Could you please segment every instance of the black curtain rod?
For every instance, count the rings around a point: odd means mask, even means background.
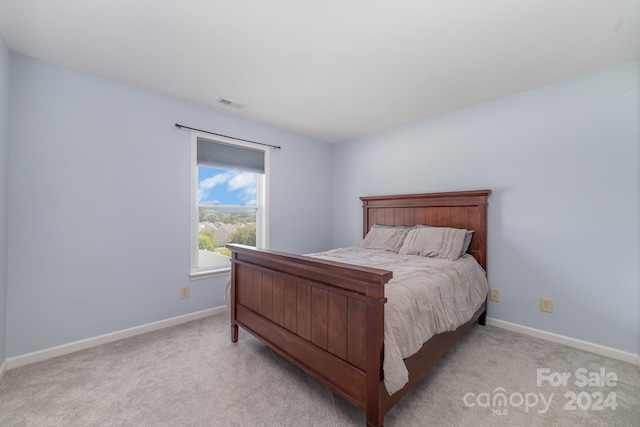
[[[281,146],[278,146],[249,140],[233,137],[212,132],[207,131],[186,126],[177,123],[176,122],[175,127],[180,128],[178,129],[183,128],[197,131],[205,133],[232,139],[261,145],[271,147],[275,149],[281,149]]]

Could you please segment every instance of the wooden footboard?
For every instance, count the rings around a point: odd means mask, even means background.
[[[280,354],[363,410],[370,406],[367,402],[378,399],[378,385],[382,378],[382,369],[384,322],[384,285],[393,277],[390,271],[355,266],[294,255],[256,249],[239,245],[228,245],[232,252],[231,325],[233,342],[237,341],[237,327],[241,326]]]

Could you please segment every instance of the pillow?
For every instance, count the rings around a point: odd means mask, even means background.
[[[452,260],[458,259],[461,255],[467,230],[444,227],[416,227],[408,232],[401,248],[399,254],[415,255]]]
[[[465,236],[464,238],[463,247],[461,253],[460,252],[460,257],[464,256],[467,252],[469,248],[474,230],[466,230]]]
[[[464,256],[467,252],[469,248],[474,230],[466,230],[462,249],[459,256],[460,257]],[[432,227],[434,226],[422,225],[416,225],[416,228],[423,228]]]
[[[371,249],[377,249],[396,252],[400,249],[407,234],[411,228],[409,227],[398,227],[386,226],[374,224],[362,242],[358,246],[362,248]]]

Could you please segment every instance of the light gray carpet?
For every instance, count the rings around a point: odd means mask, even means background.
[[[214,316],[8,371],[0,386],[0,426],[363,426],[365,421],[364,414],[241,330],[239,343],[232,344],[229,338],[228,313]],[[475,325],[384,419],[387,426],[640,426],[640,373],[637,366],[493,327]],[[575,386],[575,371],[581,368],[597,374],[601,368],[616,375],[618,380],[615,386]],[[536,385],[537,368],[548,368],[550,373],[572,373],[566,386]],[[615,393],[617,408],[590,409],[600,396]],[[548,400],[553,395],[547,413],[539,397],[538,405],[526,408],[520,397],[534,403],[533,394]],[[508,399],[506,406],[493,405],[491,399],[503,389]],[[574,393],[580,397],[573,410],[564,409],[569,400],[565,393]]]

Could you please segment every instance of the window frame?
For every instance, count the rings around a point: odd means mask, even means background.
[[[257,173],[256,203],[257,207],[256,218],[256,248],[269,248],[269,202],[270,147],[253,143],[193,130],[191,134],[191,197],[190,240],[190,279],[199,279],[224,275],[230,273],[230,267],[220,268],[198,268],[199,250],[199,216],[200,204],[198,200],[198,163],[197,159],[198,147],[198,138],[202,139],[260,151],[264,152],[264,174]],[[233,209],[233,205],[219,205],[219,207],[229,207]]]

